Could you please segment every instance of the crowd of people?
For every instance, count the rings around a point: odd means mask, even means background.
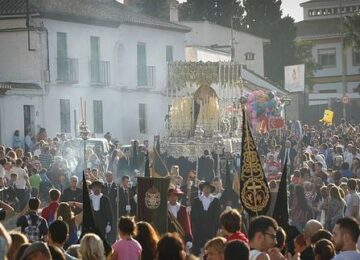
[[[241,173],[241,161],[238,154],[224,153],[224,158],[231,159],[231,182],[227,177],[227,171],[220,169],[220,175],[216,174],[218,159],[206,150],[199,163],[198,172],[194,169],[182,170],[190,165],[172,164],[166,178],[170,178],[170,188],[168,192],[168,231],[172,233],[161,234],[149,223],[136,219],[137,196],[136,186],[137,176],[143,176],[148,143],[141,144],[135,140],[124,148],[115,143],[110,133],[106,133],[104,137],[110,148],[106,155],[97,145],[86,149],[86,168],[81,148],[63,135],[48,139],[45,128],[35,137],[27,134],[23,143],[19,136],[19,131],[15,131],[12,147],[0,146],[0,219],[16,218],[17,231],[9,231],[0,225],[0,259],[100,259],[105,259],[104,237],[112,247],[109,259],[202,259],[213,260],[242,259],[246,260],[279,259],[325,260],[330,259],[360,259],[359,247],[360,193],[360,126],[342,121],[338,126],[302,126],[302,136],[296,135],[289,124],[288,129],[280,133],[269,133],[256,136],[257,146],[271,192],[271,203],[266,216],[250,218],[242,208],[238,193],[231,188],[234,176]],[[283,167],[288,169],[288,185],[289,224],[292,229],[282,227],[272,217]],[[80,239],[83,217],[83,181],[88,185],[94,218],[101,234],[87,234]]]

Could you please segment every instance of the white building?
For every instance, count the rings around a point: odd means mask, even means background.
[[[186,39],[185,58],[187,62],[219,62],[223,67],[239,64],[240,67],[238,76],[244,80],[245,84],[244,94],[259,88],[268,91],[275,91],[282,97],[288,94],[288,92],[280,88],[274,83],[264,78],[264,61],[263,52],[264,44],[270,43],[270,41],[244,32],[234,30],[231,32],[231,28],[226,27],[205,21],[183,21],[180,23],[191,28],[190,32],[186,33]],[[231,60],[231,34],[233,35],[233,43],[234,51],[233,64]]]
[[[304,20],[296,24],[298,32],[298,40],[308,40],[313,43],[312,54],[315,61],[320,65],[320,69],[316,71],[314,77],[308,80],[313,86],[307,89],[309,107],[306,114],[310,115],[309,120],[318,121],[322,116],[324,109],[329,107],[335,111],[335,117],[338,122],[343,116],[343,105],[342,100],[350,102],[345,105],[347,119],[360,121],[360,116],[358,112],[360,108],[360,95],[353,90],[359,85],[360,79],[360,51],[357,51],[351,47],[344,49],[344,59],[342,56],[342,39],[341,18],[360,11],[360,4],[359,0],[313,0],[300,4],[304,12]],[[344,85],[343,82],[343,74],[344,76]]]
[[[164,119],[167,112],[167,101],[164,94],[167,82],[167,61],[185,60],[185,35],[190,29],[185,26],[152,18],[130,11],[124,5],[111,0],[29,0],[29,28],[26,22],[27,13],[26,0],[3,0],[0,9],[0,142],[10,146],[14,130],[19,129],[23,138],[25,130],[38,131],[40,127],[45,127],[50,137],[62,131],[69,136],[75,136],[81,119],[80,98],[86,100],[87,122],[91,131],[100,136],[109,131],[122,142],[127,142],[134,137],[145,139],[164,131]]]
[[[222,26],[206,21],[181,21],[180,23],[191,28],[191,30],[186,35],[186,46],[196,48],[199,46],[205,47],[214,50],[224,51],[231,54],[231,45],[234,49],[234,61],[245,65],[248,69],[253,71],[260,76],[264,76],[264,45],[271,42],[267,39],[261,38],[242,31],[232,30],[230,28]],[[233,35],[233,39],[231,39],[231,35]]]
[[[191,62],[200,62],[198,61],[207,62],[219,62],[217,61],[230,62],[231,60],[231,54],[227,52],[219,50],[215,50],[211,48],[202,46],[190,45],[189,45],[185,47],[185,57],[186,61]]]

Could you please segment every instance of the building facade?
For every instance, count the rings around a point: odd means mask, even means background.
[[[324,109],[328,107],[335,111],[335,121],[338,121],[345,116],[348,121],[360,121],[360,116],[358,112],[360,108],[360,96],[355,90],[360,82],[360,51],[350,47],[343,47],[342,40],[343,35],[342,22],[344,17],[360,11],[360,2],[357,0],[313,0],[301,4],[304,12],[304,20],[297,23],[298,39],[303,40],[311,41],[313,45],[312,50],[312,54],[315,61],[319,66],[319,69],[314,73],[314,77],[307,79],[306,95],[305,96],[308,107],[303,119],[314,123],[319,120],[322,116]]]
[[[269,40],[252,35],[251,34],[235,30],[206,21],[181,21],[180,23],[191,28],[191,30],[186,35],[186,45],[190,47],[195,46],[195,47],[200,46],[213,49],[213,50],[224,51],[230,53],[233,46],[233,61],[243,64],[250,70],[261,76],[264,76],[264,53],[263,55],[264,44],[270,43]]]
[[[164,121],[167,110],[168,102],[164,93],[167,85],[167,62],[185,59],[185,35],[190,29],[184,26],[152,18],[133,12],[123,5],[115,1],[93,0],[29,0],[29,8],[26,8],[26,0],[8,0],[0,8],[0,143],[11,145],[12,133],[19,128],[22,138],[27,130],[36,134],[40,127],[45,127],[49,136],[53,136],[58,133],[64,133],[74,138],[77,134],[79,122],[85,117],[85,107],[81,114],[80,99],[86,100],[86,119],[90,131],[98,136],[102,136],[108,130],[123,143],[127,143],[131,138],[148,139],[153,135],[165,132]]]

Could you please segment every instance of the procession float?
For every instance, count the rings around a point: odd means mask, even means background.
[[[217,159],[226,152],[239,156],[241,151],[241,140],[242,104],[246,107],[253,130],[260,133],[264,133],[272,129],[281,129],[284,125],[282,114],[282,103],[280,98],[272,91],[256,88],[247,82],[242,80],[241,73],[243,64],[231,62],[176,62],[168,64],[168,85],[166,91],[168,99],[169,112],[166,118],[167,135],[161,138],[160,147],[160,154],[166,154],[166,158],[173,158],[173,163],[182,157],[198,166],[196,162],[206,149]],[[216,163],[216,173],[220,174],[220,164]]]

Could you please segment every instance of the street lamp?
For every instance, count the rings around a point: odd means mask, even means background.
[[[81,121],[79,127],[80,131],[80,137],[82,138],[84,147],[84,174],[85,172],[87,167],[86,152],[86,139],[87,141],[89,137],[88,137],[90,132],[89,131],[85,121]]]

